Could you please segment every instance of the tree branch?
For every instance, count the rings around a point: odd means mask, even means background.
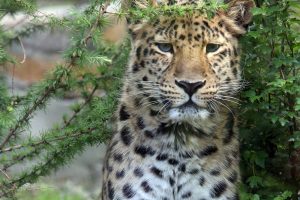
[[[12,136],[16,136],[17,131],[28,121],[34,112],[40,105],[44,104],[47,99],[53,94],[54,94],[59,87],[61,82],[62,81],[65,74],[66,73],[61,73],[56,79],[54,82],[53,86],[49,87],[46,87],[41,97],[34,101],[34,103],[17,122],[15,126],[11,128],[9,132],[0,145],[0,150],[2,150],[9,141],[10,140]],[[97,17],[97,19],[91,28],[89,32],[85,38],[83,40],[83,45],[87,46],[86,45],[88,41],[92,36],[92,35],[98,26],[100,21],[100,17],[103,16],[108,5],[108,1],[107,3],[99,7],[99,14]],[[76,63],[77,58],[80,56],[76,55],[72,55],[69,63],[66,67],[68,73],[71,69]],[[82,44],[78,44],[78,48],[80,48]]]
[[[49,144],[52,142],[64,139],[68,137],[75,137],[81,135],[79,134],[75,134],[74,136],[72,135],[65,136],[55,137],[51,139],[44,140],[37,142],[29,144],[23,144],[17,145],[0,150],[0,153],[10,152],[11,151],[20,149],[26,147],[34,147],[43,144]],[[99,86],[95,86],[93,90],[90,94],[86,99],[84,103],[80,105],[80,108],[74,112],[70,119],[59,129],[63,130],[64,129],[71,124],[71,123],[77,116],[80,112],[92,99],[92,98],[98,87]]]

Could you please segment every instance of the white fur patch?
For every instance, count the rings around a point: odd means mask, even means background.
[[[210,113],[206,109],[202,109],[186,108],[187,109],[171,108],[169,112],[169,118],[174,121],[178,122],[183,121],[196,121],[200,119],[206,120]]]

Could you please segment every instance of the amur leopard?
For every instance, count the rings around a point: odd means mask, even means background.
[[[239,65],[240,55],[238,37],[246,32],[245,27],[251,20],[251,8],[255,6],[253,0],[235,0],[230,1],[226,10],[219,10],[213,18],[209,18],[202,14],[197,12],[183,16],[161,16],[155,20],[130,22],[129,31],[132,42],[132,51],[117,114],[117,130],[109,143],[103,170],[102,200],[121,200],[125,199],[140,200],[208,200],[213,199],[226,200],[235,200],[239,199],[237,184],[240,180],[239,163],[239,148],[237,124],[235,110],[236,97],[242,86],[241,70]],[[197,1],[188,1],[176,0],[167,2],[161,1],[157,2],[152,1],[153,5],[159,6],[163,4],[178,5],[197,4]],[[135,0],[135,6],[140,6],[142,10],[143,4]]]

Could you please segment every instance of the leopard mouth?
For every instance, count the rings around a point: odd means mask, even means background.
[[[182,110],[189,109],[189,110],[192,109],[196,110],[201,109],[205,109],[205,107],[200,106],[196,104],[193,100],[189,99],[188,101],[181,105],[176,108],[178,108]]]
[[[181,105],[176,107],[177,108],[183,111],[186,110],[196,110],[194,111],[200,110],[198,111],[204,110],[208,110],[209,108],[204,104],[203,103],[200,105],[196,103],[190,98],[189,100]]]
[[[186,121],[198,119],[206,119],[209,115],[210,113],[207,107],[197,105],[197,104],[190,99],[188,101],[181,105],[176,107],[171,108],[169,111],[169,116],[172,120],[179,121]]]

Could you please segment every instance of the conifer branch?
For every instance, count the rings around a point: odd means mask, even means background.
[[[64,139],[67,137],[74,137],[82,135],[80,134],[75,134],[73,135],[69,135],[56,137],[47,139],[43,139],[40,141],[27,144],[21,144],[6,148],[2,150],[0,150],[0,153],[10,152],[11,151],[20,149],[26,147],[35,147],[42,144],[50,144],[53,142]],[[63,130],[64,129],[71,124],[71,123],[77,116],[80,112],[92,99],[98,87],[99,86],[96,86],[88,97],[84,102],[85,103],[81,104],[79,108],[75,110],[73,114],[69,119],[69,120],[65,122],[64,126],[63,126],[59,129]],[[7,169],[7,165],[4,169],[5,170]]]
[[[32,116],[33,112],[46,102],[50,97],[53,93],[55,93],[57,89],[61,86],[61,82],[63,78],[65,75],[65,73],[61,73],[58,77],[56,77],[53,85],[50,85],[52,86],[47,85],[42,93],[42,95],[37,97],[37,99],[35,99],[33,105],[25,111],[24,115],[20,118],[17,121],[15,126],[11,128],[9,132],[0,145],[0,149],[1,151],[13,136],[16,136],[17,131],[25,125],[29,120]],[[74,63],[75,61],[74,57],[71,62],[66,68],[66,72],[69,73],[69,71],[73,65],[73,61]]]
[[[17,120],[14,127],[10,128],[10,130],[6,137],[3,140],[0,145],[0,150],[2,150],[12,137],[17,135],[17,131],[27,123],[32,116],[33,113],[50,98],[50,96],[54,94],[61,85],[61,81],[62,82],[64,77],[68,74],[73,66],[76,65],[76,61],[81,56],[73,53],[69,62],[70,63],[65,66],[66,73],[64,73],[64,71],[57,76],[56,76],[54,82],[53,80],[54,85],[47,85],[44,89],[41,96],[39,96],[33,101],[33,105],[24,112],[24,115]],[[83,40],[83,44],[86,46],[88,40],[89,40],[99,24],[99,18],[104,14],[106,9],[108,5],[108,2],[100,7],[99,13],[95,22],[88,33]],[[82,44],[79,44],[75,49],[82,48]]]

